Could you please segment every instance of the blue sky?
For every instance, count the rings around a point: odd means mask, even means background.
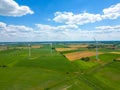
[[[14,42],[15,41],[74,41],[72,40],[79,41],[87,41],[91,40],[92,42],[93,37],[96,37],[98,41],[99,40],[120,40],[120,0],[35,0],[1,0],[0,3],[0,42],[6,41],[10,41]]]

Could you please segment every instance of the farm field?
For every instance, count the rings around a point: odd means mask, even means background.
[[[77,48],[56,48],[56,51],[63,52],[61,51],[66,51],[77,50]]]
[[[96,52],[89,51],[85,51],[85,53],[83,50],[82,52],[78,52],[68,53],[64,55],[68,58],[68,59],[72,61],[72,60],[76,60],[82,58],[82,57],[86,57],[95,56],[96,54]],[[100,51],[98,54],[102,54]]]
[[[84,48],[88,47],[88,44],[71,44],[73,45],[68,45],[68,47],[77,48]]]
[[[52,49],[49,44],[41,44],[39,45],[31,46],[31,56],[28,55],[28,48],[25,46],[21,46],[21,47],[25,47],[27,48],[22,48],[18,49],[19,46],[16,45],[16,49],[11,49],[0,51],[0,90],[119,90],[120,86],[120,61],[115,59],[120,59],[120,51],[118,50],[113,50],[102,48],[99,49],[99,61],[96,60],[96,57],[95,48],[89,49],[85,46],[84,47],[82,43],[82,47],[78,47],[78,44],[72,44],[78,48],[78,50],[73,50],[73,49],[66,51],[57,51],[56,48],[61,48],[68,47],[73,45],[68,44],[65,45],[61,44],[53,44]],[[68,56],[74,57],[71,55],[75,55],[78,57],[71,61],[65,57],[65,55],[70,55]],[[82,56],[83,57],[88,57],[91,59],[88,61],[81,60]],[[88,46],[89,44],[86,45]],[[13,47],[15,46],[10,46]]]

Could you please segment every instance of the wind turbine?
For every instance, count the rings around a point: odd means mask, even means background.
[[[28,44],[28,52],[29,58],[31,55],[31,46],[32,45]]]
[[[98,43],[94,37],[94,40],[96,44],[96,60],[99,60],[98,55]]]
[[[52,43],[50,43],[51,49],[51,55],[52,53]]]

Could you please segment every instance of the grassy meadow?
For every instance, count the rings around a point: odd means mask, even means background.
[[[80,59],[78,60],[70,61],[63,55],[66,53],[78,52],[87,51],[95,51],[95,49],[78,48],[78,50],[65,51],[61,52],[56,51],[55,48],[61,48],[68,47],[67,45],[59,44],[53,44],[52,52],[51,50],[51,46],[47,44],[43,44],[42,47],[38,48],[31,48],[31,56],[29,57],[27,48],[19,49],[11,49],[3,51],[0,51],[0,90],[119,90],[120,86],[120,61],[114,61],[115,59],[120,58],[120,54],[114,53],[109,53],[113,51],[113,50],[104,49],[100,49],[101,52],[105,52],[103,54],[99,55],[99,61],[96,60],[94,56],[89,57],[91,61],[84,61]],[[120,52],[119,50],[115,50],[116,52]]]

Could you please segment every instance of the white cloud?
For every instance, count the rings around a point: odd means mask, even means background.
[[[120,3],[119,3],[115,5],[113,5],[110,7],[103,10],[104,14],[104,15],[101,16],[105,19],[115,19],[119,17],[120,17]]]
[[[85,41],[89,40],[93,40],[94,35],[97,39],[98,40],[119,40],[120,36],[120,25],[112,26],[100,26],[95,28],[95,30],[82,30],[76,25],[70,25],[54,26],[41,24],[37,24],[35,25],[35,29],[22,25],[9,25],[5,23],[1,22],[0,23],[0,41],[45,41],[58,40],[56,41],[63,40],[77,40],[82,41],[87,40]]]
[[[0,22],[0,32],[4,30],[6,28],[6,24],[2,22]]]
[[[79,27],[76,25],[67,25],[57,26],[53,26],[40,24],[36,24],[37,27],[41,30],[58,30],[56,31],[63,30],[67,30],[70,29],[68,30],[73,29],[77,29]]]
[[[34,30],[32,28],[25,26],[21,25],[23,26],[17,25],[7,25],[6,23],[0,22],[0,30],[2,35],[4,35],[4,34],[9,36],[10,35],[15,35],[23,37],[21,34],[26,33],[32,32]]]
[[[67,35],[69,34],[67,34],[70,30],[70,32],[73,31],[77,31],[75,30],[79,29],[77,25],[67,25],[55,26],[40,24],[36,24],[36,25],[38,29],[38,30],[33,32],[36,34],[33,34],[37,37],[39,37],[44,40],[64,40],[66,37],[70,39]]]
[[[53,21],[60,23],[70,24],[83,25],[88,23],[92,23],[106,19],[118,19],[116,18],[120,17],[120,3],[117,4],[105,9],[103,9],[103,14],[93,14],[85,12],[79,14],[75,14],[71,12],[56,12],[55,14],[55,18],[54,16]]]
[[[55,18],[53,20],[56,22],[68,24],[75,24],[82,25],[88,23],[95,23],[93,22],[100,21],[102,19],[99,14],[92,14],[84,12],[85,13],[79,14],[76,15],[71,12],[62,12],[64,13],[60,12],[56,12],[55,14]]]
[[[2,22],[0,22],[0,27],[6,27],[6,24]]]
[[[22,32],[29,32],[33,30],[33,29],[25,26],[13,25],[9,25],[6,27],[6,31],[12,31],[19,32],[17,31]]]
[[[20,6],[13,0],[0,0],[0,15],[7,16],[15,16],[13,17],[22,16],[28,14],[33,14],[34,12],[27,6]]]
[[[117,30],[115,29],[120,30],[120,25],[116,25],[114,26],[100,26],[96,27],[96,29],[105,30],[110,30],[108,29],[113,30]]]
[[[120,25],[116,25],[114,26],[100,26],[96,27],[97,30],[108,33],[115,32],[116,32],[120,33]]]
[[[119,40],[120,36],[119,37],[120,33],[120,25],[112,26],[110,27],[112,28],[106,28],[109,26],[103,26],[105,27],[101,26],[95,28],[97,29],[93,30],[83,30],[79,29],[78,25],[76,29],[76,27],[69,28],[69,25],[62,25],[67,28],[65,28],[59,29],[63,26],[55,26],[57,27],[53,26],[40,24],[37,24],[38,30],[35,35],[38,37],[39,37],[45,40],[87,40],[85,41],[89,40],[93,40],[94,35],[97,39],[98,40]],[[104,31],[101,29],[104,28]]]

